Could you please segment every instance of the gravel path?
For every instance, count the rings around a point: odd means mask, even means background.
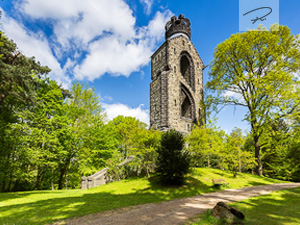
[[[281,184],[276,184],[259,186],[249,187],[238,189],[229,189],[217,192],[181,199],[163,202],[158,204],[154,203],[122,208],[115,210],[106,211],[106,212],[92,214],[85,216],[64,221],[68,224],[77,225],[122,225],[140,225],[144,224],[163,225],[168,225],[183,224],[189,219],[205,211],[205,210],[213,208],[218,201],[231,202],[240,201],[251,197],[268,194],[274,191],[291,188],[300,187],[300,183],[283,183]]]

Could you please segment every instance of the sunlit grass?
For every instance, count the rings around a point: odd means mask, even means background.
[[[232,206],[240,209],[246,215],[245,224],[251,224],[255,225],[259,224],[270,225],[285,224],[287,225],[300,224],[300,188],[294,188],[296,189],[291,189],[274,192],[268,195],[253,198],[232,204]]]
[[[300,188],[295,188],[293,189],[283,190],[274,192],[270,194],[258,197],[251,198],[243,201],[230,204],[233,207],[238,209],[244,213],[245,219],[241,222],[246,225],[296,225],[300,224]],[[195,223],[189,223],[195,225],[200,225],[204,224],[209,225],[222,224],[222,222],[217,220],[211,216],[210,211],[209,210],[199,216]]]
[[[45,191],[37,191],[6,193],[0,193],[0,224],[45,224],[60,220],[118,208],[135,205],[170,200],[178,198],[188,197],[208,192],[219,191],[212,184],[212,179],[222,178],[226,180],[229,184],[228,188],[239,188],[249,186],[277,183],[281,181],[245,174],[238,174],[235,179],[230,172],[212,169],[195,169],[188,178],[185,185],[181,187],[163,187],[158,185],[155,178],[134,178],[117,182],[86,190],[67,190]]]

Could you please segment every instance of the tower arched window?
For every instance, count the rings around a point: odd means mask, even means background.
[[[185,91],[182,90],[181,93],[181,116],[185,118],[192,119],[192,105],[189,98],[185,92]]]
[[[180,63],[180,71],[183,77],[190,87],[190,82],[191,68],[190,63],[188,59],[184,54],[181,58]]]

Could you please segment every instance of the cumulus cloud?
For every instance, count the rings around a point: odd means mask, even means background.
[[[119,38],[119,36],[113,34],[93,42],[89,45],[88,50],[89,53],[80,65],[77,65],[74,71],[74,74],[77,79],[82,79],[86,78],[92,81],[93,80],[107,73],[117,76],[122,75],[128,77],[133,71],[139,71],[141,67],[146,65],[150,62],[150,57],[157,43],[162,39],[164,32],[164,25],[171,16],[173,14],[168,10],[162,13],[158,11],[153,19],[149,22],[148,26],[142,27],[137,29],[135,35],[125,41]]]
[[[72,79],[77,79],[82,80],[86,79],[92,81],[106,74],[117,76],[124,76],[128,77],[133,72],[140,71],[142,67],[149,63],[151,54],[162,40],[164,36],[164,26],[167,21],[172,15],[171,11],[156,12],[152,20],[150,20],[147,26],[140,27],[136,26],[136,20],[130,7],[125,0],[88,0],[84,1],[80,0],[66,0],[62,1],[58,0],[49,1],[33,0],[20,0],[15,2],[14,13],[19,16],[10,17],[4,14],[2,27],[6,34],[16,42],[21,50],[28,56],[35,56],[43,65],[47,65],[52,69],[51,77],[61,83],[66,87],[70,86]],[[41,26],[33,31],[31,26],[23,26],[25,20],[30,20],[30,24],[39,23]],[[146,5],[147,11],[151,10],[154,0],[141,0],[142,4]],[[43,26],[50,28],[50,32],[42,29]]]
[[[89,53],[81,65],[76,65],[74,72],[75,77],[79,79],[88,78],[86,79],[93,80],[101,76],[106,73],[112,74],[116,76],[123,75],[127,77],[134,71],[138,71],[140,67],[146,65],[149,60],[149,56],[151,55],[151,51],[148,47],[144,45],[142,40],[138,43],[133,42],[125,43],[119,40],[115,37],[107,37],[93,43],[89,47]]]
[[[151,12],[152,6],[154,2],[154,0],[140,0],[140,1],[144,6],[144,10],[147,15],[149,15]]]
[[[66,88],[70,86],[71,82],[69,78],[65,74],[58,61],[53,55],[51,49],[47,40],[42,33],[34,33],[31,31],[26,29],[23,25],[19,23],[15,20],[3,13],[2,16],[2,22],[3,20],[2,26],[3,30],[8,37],[14,40],[21,52],[25,55],[29,57],[34,56],[42,65],[46,65],[51,68],[50,77],[56,80]],[[1,9],[2,13],[4,11]]]
[[[91,81],[107,73],[116,76],[124,76],[128,77],[133,72],[140,71],[142,67],[149,63],[151,54],[157,46],[162,41],[164,34],[164,26],[167,21],[172,15],[171,11],[156,12],[154,18],[150,20],[147,26],[139,27],[136,26],[136,20],[130,7],[124,0],[88,0],[84,1],[80,0],[66,0],[62,1],[58,0],[48,1],[32,0],[28,1],[24,0],[20,0],[15,5],[15,12],[19,14],[24,18],[30,18],[31,22],[41,22],[52,28],[50,37],[45,38],[45,31],[41,30],[39,34],[35,34],[22,27],[22,21],[17,21],[11,18],[7,18],[7,20],[14,21],[15,25],[21,27],[23,36],[18,32],[13,32],[13,28],[7,29],[8,35],[16,41],[22,50],[27,52],[31,49],[29,53],[35,55],[42,63],[46,63],[53,71],[58,81],[71,82],[61,75],[64,72],[70,74],[77,79],[86,79]],[[141,3],[145,5],[147,12],[151,11],[153,0],[141,0]],[[19,41],[25,37],[28,40]]]
[[[136,108],[132,108],[126,105],[118,103],[112,104],[108,104],[102,103],[102,106],[107,116],[107,119],[110,120],[120,115],[134,117],[142,122],[146,123],[148,126],[150,121],[149,116],[149,110],[146,110],[142,108],[143,106],[143,104],[142,104]]]
[[[76,39],[82,43],[87,43],[96,37],[103,34],[103,32],[111,32],[118,35],[123,38],[127,39],[134,35],[135,16],[133,18],[132,11],[125,1],[121,0],[88,0],[84,1],[80,0],[55,0],[49,1],[31,0],[29,1],[23,1],[22,6],[23,12],[33,18],[38,19],[52,19],[55,33],[60,43],[64,45],[71,39]]]
[[[229,91],[226,91],[223,95],[224,97],[229,98],[236,100],[237,100],[242,103],[244,103],[244,99],[242,95],[240,93],[234,92],[227,90]]]

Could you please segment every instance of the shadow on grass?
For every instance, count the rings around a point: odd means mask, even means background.
[[[211,187],[207,186],[198,180],[191,177],[188,177],[186,184],[179,187],[166,187],[159,185],[156,179],[150,180],[150,187],[142,189],[135,188],[137,189],[134,193],[124,194],[115,194],[112,192],[107,192],[101,191],[101,187],[98,189],[91,189],[84,191],[78,196],[64,197],[60,195],[47,199],[30,202],[14,204],[7,206],[0,206],[0,224],[45,224],[60,220],[81,216],[89,214],[123,207],[162,201],[193,196],[206,192],[216,191]],[[10,199],[16,197],[25,197],[27,193],[22,193],[18,196],[10,195]],[[46,193],[42,191],[37,193],[45,194]],[[47,194],[52,194],[49,190]]]
[[[213,171],[213,173],[222,177],[223,178],[233,178],[233,174],[228,171],[223,171],[225,172],[221,171]]]
[[[0,193],[0,202],[10,200],[23,198],[27,196],[38,194],[38,195],[43,194],[51,194],[51,191],[47,190],[43,191],[44,190],[38,190],[36,191],[30,191],[14,192],[6,192]],[[59,193],[58,191],[57,194]],[[62,193],[63,195],[63,192]]]
[[[244,201],[231,204],[232,206],[237,208],[242,211],[245,215],[245,224],[262,224],[266,225],[270,224],[274,225],[287,224],[300,224],[300,188],[293,188],[295,189],[290,189],[276,192],[269,195],[253,198]]]
[[[230,204],[232,207],[236,208],[241,211],[245,214],[245,219],[240,222],[246,225],[270,225],[293,224],[300,224],[300,188],[294,188],[275,192],[269,195],[262,196],[248,199],[243,201]],[[193,219],[189,224],[194,225],[219,225],[228,224],[216,219],[211,216],[211,210],[207,210],[206,212]]]

